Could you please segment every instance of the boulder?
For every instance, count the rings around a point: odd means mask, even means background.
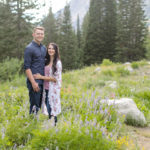
[[[101,70],[101,68],[99,67],[97,67],[94,72],[100,72]]]
[[[115,81],[107,81],[106,84],[107,86],[113,89],[117,87],[117,82]]]
[[[125,65],[131,65],[131,63],[130,62],[126,62],[126,63],[123,64]]]
[[[127,66],[124,68],[130,72],[133,72],[134,71],[132,67],[131,66]]]
[[[102,103],[107,103],[109,105],[115,105],[116,111],[120,114],[124,115],[125,117],[125,123],[136,126],[145,126],[146,124],[147,123],[143,113],[138,109],[135,103],[132,99],[128,98],[122,98],[120,99],[106,100],[102,100]]]

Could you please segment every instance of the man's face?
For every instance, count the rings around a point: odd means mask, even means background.
[[[33,38],[35,41],[35,42],[40,43],[41,43],[44,38],[44,31],[42,30],[36,29],[34,33],[32,34]]]

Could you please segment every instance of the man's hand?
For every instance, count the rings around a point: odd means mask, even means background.
[[[33,90],[36,92],[39,92],[40,90],[39,85],[38,87],[38,83],[34,82],[35,83],[32,83]]]
[[[37,82],[35,81],[31,71],[32,70],[28,69],[25,71],[27,76],[31,83],[34,91],[37,92],[40,90],[40,89]]]

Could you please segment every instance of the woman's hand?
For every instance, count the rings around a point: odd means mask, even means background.
[[[33,75],[34,79],[41,79],[42,78],[41,74],[38,73]]]

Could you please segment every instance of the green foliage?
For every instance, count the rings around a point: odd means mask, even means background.
[[[131,97],[132,95],[132,90],[131,92],[130,87],[123,85],[121,86],[120,86],[116,89],[115,90],[116,95],[120,97]]]
[[[131,66],[133,69],[138,69],[139,67],[139,66],[137,62],[133,62],[132,61]]]
[[[68,149],[72,150],[81,149],[85,149],[89,150],[93,149],[98,150],[110,150],[110,148],[113,149],[115,148],[115,144],[112,142],[105,139],[100,132],[93,127],[90,127],[88,124],[88,127],[82,126],[80,129],[79,126],[80,122],[77,123],[79,124],[75,123],[72,125],[72,129],[70,131],[70,126],[66,124],[66,126],[63,125],[63,128],[57,129],[50,128],[49,131],[38,131],[34,132],[34,137],[31,142],[31,149],[35,150],[39,149],[43,149],[47,148],[52,149],[60,149],[64,150]]]
[[[14,1],[6,1],[0,2],[0,40],[1,38],[0,43],[1,47],[0,48],[0,61],[1,61],[7,57],[16,57],[20,59],[22,58],[24,50],[23,52],[23,50],[28,42],[32,39],[31,33],[32,34],[31,28],[31,24],[30,22],[33,18],[34,17],[30,14],[31,15],[26,15],[25,11],[26,12],[36,7],[34,2],[33,1],[29,3],[27,0],[21,0],[23,1],[16,0],[12,0]],[[7,17],[7,21],[6,19]]]
[[[52,8],[49,9],[49,14],[44,18],[42,22],[43,26],[44,27],[46,32],[45,31],[45,36],[44,41],[45,45],[47,45],[51,42],[55,42],[56,44],[57,38],[57,33],[56,24],[56,20],[53,13],[52,12]]]
[[[108,59],[103,59],[102,64],[100,65],[108,66],[113,64],[113,62]]]
[[[86,35],[85,39],[84,54],[84,64],[87,65],[98,63],[101,63],[104,58],[106,58],[112,60],[114,59],[115,53],[116,25],[116,1],[111,1],[105,0],[107,1],[99,0],[92,0],[91,2],[90,0],[90,5],[88,19],[87,31],[85,35]]]
[[[115,72],[112,70],[109,69],[107,70],[102,71],[102,74],[107,76],[111,76],[111,77],[115,75]]]
[[[144,101],[144,103],[146,106],[147,107],[150,109],[150,94],[149,89],[145,90],[142,90],[138,92],[137,92],[134,94],[135,98],[139,99],[140,101]]]
[[[22,68],[23,62],[23,61],[16,58],[12,58],[10,59],[8,58],[6,59],[2,62],[0,64],[0,75],[1,81],[9,80],[9,81],[13,79],[14,79],[15,76],[19,74]]]
[[[64,71],[65,70],[69,70],[74,69],[78,67],[76,60],[78,60],[78,52],[77,45],[76,36],[73,30],[72,26],[71,21],[70,6],[67,4],[64,9],[62,16],[63,16],[62,19],[61,23],[59,27],[60,29],[58,35],[59,38],[57,42],[59,46],[60,50],[61,59],[62,61]]]
[[[100,150],[108,150],[113,149],[119,150],[117,143],[119,137],[123,134],[122,132],[124,117],[118,115],[115,110],[115,106],[108,106],[107,104],[103,103],[101,99],[106,100],[110,98],[117,99],[124,97],[128,97],[133,98],[138,107],[144,114],[148,122],[149,120],[150,99],[149,88],[150,81],[148,77],[141,76],[141,72],[147,71],[149,66],[147,65],[135,70],[136,74],[127,74],[124,70],[124,66],[113,63],[112,65],[100,65],[101,68],[100,72],[93,72],[99,65],[94,65],[90,67],[85,67],[84,69],[75,71],[65,72],[62,77],[63,81],[61,92],[61,102],[62,112],[58,117],[57,127],[52,125],[52,120],[48,120],[40,111],[38,115],[39,116],[29,115],[29,107],[28,92],[25,83],[25,76],[17,77],[13,81],[0,84],[0,149],[24,149],[31,150],[60,149],[64,150],[68,149],[72,150],[81,149],[85,149],[89,150],[93,149]],[[139,126],[143,126],[142,122],[136,122],[129,114],[126,121],[127,124]],[[110,81],[116,81],[118,87],[114,88],[108,87],[107,84]],[[146,62],[136,62],[140,67],[140,64],[146,64]],[[121,68],[118,72],[117,68]],[[127,145],[125,149],[129,148]]]
[[[146,57],[149,61],[150,59],[150,34],[148,34],[145,42],[146,52]]]
[[[144,45],[146,37],[147,32],[147,28],[145,23],[144,23],[146,19],[145,18],[144,12],[143,8],[144,2],[140,0],[134,0],[130,1],[124,0],[119,0],[118,3],[118,11],[117,34],[117,38],[116,45],[117,53],[116,60],[119,61],[123,62],[128,61],[136,61],[145,58],[146,50]]]
[[[128,70],[123,67],[117,67],[116,69],[116,73],[120,76],[128,76],[130,73]]]

